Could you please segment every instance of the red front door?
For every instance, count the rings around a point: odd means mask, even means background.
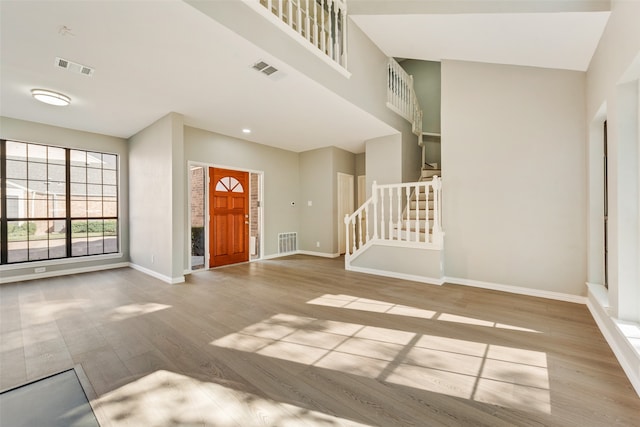
[[[210,259],[209,266],[214,267],[248,261],[249,257],[248,245],[249,241],[249,173],[245,172],[215,168],[209,168],[210,181],[209,185],[210,239]]]

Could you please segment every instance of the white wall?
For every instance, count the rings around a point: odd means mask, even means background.
[[[596,207],[589,211],[589,283],[603,284],[602,231],[602,206],[597,204],[602,198],[602,167],[597,163],[602,154],[602,137],[599,125],[605,117],[608,123],[609,171],[609,281],[608,297],[612,316],[640,323],[640,288],[639,284],[640,247],[638,206],[640,197],[639,189],[638,152],[638,97],[637,87],[640,71],[640,2],[626,1],[614,1],[610,18],[602,38],[592,60],[587,75],[587,116],[590,123],[589,152],[590,199]]]
[[[300,250],[334,256],[339,253],[338,240],[338,233],[343,231],[344,223],[338,219],[337,208],[337,176],[339,172],[354,176],[354,187],[355,183],[356,158],[354,154],[335,147],[328,147],[320,149],[307,151],[299,154],[300,164],[300,191],[301,197],[300,206]],[[312,201],[312,206],[308,206],[308,201]],[[315,246],[318,241],[320,246]]]
[[[443,184],[443,223],[445,234],[445,272],[448,277],[575,295],[585,295],[586,263],[585,213],[586,208],[585,97],[585,74],[578,72],[451,61],[442,61],[442,162],[447,166]]]
[[[590,208],[588,212],[589,258],[589,307],[597,323],[637,392],[640,396],[640,350],[637,343],[637,335],[640,322],[640,87],[640,2],[630,1],[612,1],[611,15],[587,73],[587,116],[589,123],[589,192]],[[603,287],[602,214],[603,210],[602,123],[606,117],[608,126],[609,190],[609,267],[608,290]]]
[[[423,132],[440,133],[441,129],[440,118],[441,120],[441,113],[440,109],[441,103],[441,63],[433,61],[413,60],[406,60],[399,63],[408,74],[413,75],[415,92],[423,112]]]
[[[423,131],[426,132],[439,134],[441,130],[441,63],[439,62],[416,60],[404,60],[401,65],[414,79],[414,85],[417,97],[423,112]],[[425,158],[427,163],[436,163],[441,164],[441,146],[439,137],[425,136],[423,139],[425,146],[426,153]]]
[[[307,151],[299,154],[300,164],[300,201],[299,208],[300,218],[299,249],[304,251],[319,252],[331,254],[336,252],[333,247],[333,225],[335,221],[333,217],[334,193],[332,186],[333,180],[333,170],[332,147],[327,147],[320,149]],[[316,248],[316,242],[320,242],[320,246]],[[312,206],[308,206],[308,202],[312,202]]]
[[[186,0],[186,2],[242,36],[284,63],[288,64],[353,104],[377,117],[394,128],[402,131],[406,121],[386,107],[386,67],[387,57],[360,29],[355,23],[348,19],[348,69],[352,76],[346,77],[319,58],[306,46],[298,42],[284,32],[277,28],[268,20],[241,1],[218,1]]]
[[[118,257],[109,256],[107,260],[100,257],[89,257],[72,260],[65,260],[63,264],[58,261],[39,262],[38,265],[46,265],[47,273],[67,270],[88,269],[117,264],[129,261],[129,236],[128,193],[129,189],[128,162],[128,150],[127,141],[121,138],[86,132],[4,117],[0,117],[0,138],[26,142],[46,144],[62,147],[96,151],[117,154],[119,158],[119,201],[120,219],[119,223],[120,233],[120,251],[122,255]],[[33,275],[35,269],[31,264],[23,268],[3,270],[1,274],[3,279],[7,278]]]
[[[299,221],[299,213],[302,208],[300,193],[300,179],[297,153],[250,142],[196,128],[184,126],[184,162],[193,161],[214,165],[260,172],[264,172],[264,200],[263,198],[264,228],[262,235],[264,242],[264,256],[276,255],[278,251],[278,233],[287,232],[300,232]],[[189,227],[185,219],[184,226],[185,233]],[[291,206],[291,201],[295,202],[295,206]],[[186,182],[183,188],[187,191]]]
[[[375,180],[379,185],[386,184],[396,184],[402,182],[402,135],[396,134],[366,141],[365,163],[366,175],[367,198],[371,197],[371,186]]]
[[[351,262],[351,270],[400,278],[438,285],[443,285],[443,251],[419,248],[399,247],[393,247],[381,245],[373,245]]]
[[[170,113],[136,134],[129,141],[129,173],[130,177],[129,200],[131,229],[130,234],[130,251],[132,264],[154,273],[166,281],[175,283],[183,281],[184,223],[183,207],[184,203],[181,186],[185,174],[181,156],[182,148],[182,115]]]

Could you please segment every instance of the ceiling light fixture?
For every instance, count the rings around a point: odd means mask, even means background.
[[[251,133],[251,129],[247,128],[243,128],[242,131],[242,132],[246,134],[250,134]]]
[[[44,103],[57,106],[65,106],[69,105],[71,100],[68,96],[55,92],[47,90],[41,89],[32,89],[31,92],[33,97],[38,100]]]

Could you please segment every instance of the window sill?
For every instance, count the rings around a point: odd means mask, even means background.
[[[117,253],[98,255],[77,257],[38,261],[17,263],[15,264],[8,264],[0,266],[0,271],[9,271],[25,269],[29,269],[41,267],[54,266],[68,264],[86,263],[91,262],[123,258],[123,253]]]

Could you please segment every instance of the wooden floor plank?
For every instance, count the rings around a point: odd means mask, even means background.
[[[328,259],[298,255],[190,274],[184,284],[170,285],[128,268],[0,285],[0,388],[4,389],[80,364],[96,395],[92,403],[104,425],[314,426],[318,425],[449,426],[629,426],[640,425],[640,401],[584,305],[453,285],[435,286],[344,271],[342,259]]]

